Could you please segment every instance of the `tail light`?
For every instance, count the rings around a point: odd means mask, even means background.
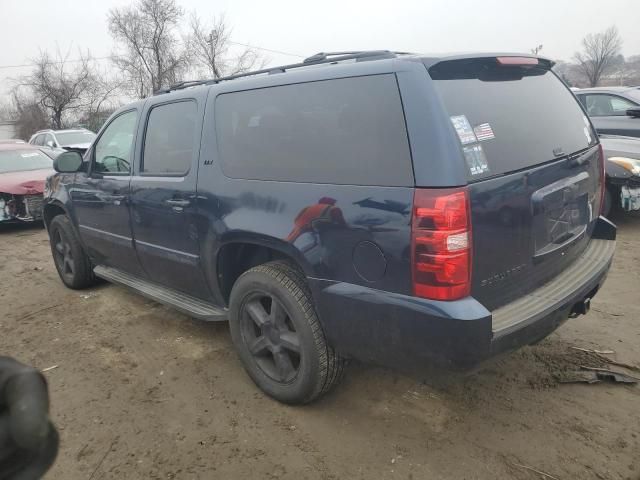
[[[606,170],[605,164],[606,160],[602,144],[600,142],[599,147],[599,159],[600,181],[600,202],[599,215],[603,215],[605,201],[606,183]]]
[[[471,228],[468,192],[466,188],[457,188],[453,189],[415,189],[412,222],[412,277],[414,294],[420,297],[438,300],[456,300],[469,295],[471,282]]]

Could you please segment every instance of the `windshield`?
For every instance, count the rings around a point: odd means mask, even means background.
[[[33,150],[16,150],[12,151],[0,151],[0,173],[35,170],[52,168],[52,160],[41,152]]]
[[[90,143],[94,139],[96,135],[89,131],[78,131],[76,132],[66,132],[56,133],[56,137],[60,145],[63,146],[78,144]]]
[[[474,179],[511,172],[543,163],[587,148],[596,142],[597,138],[575,97],[549,69],[538,66],[528,68],[499,66],[494,59],[476,59],[467,61],[450,61],[435,65],[429,71],[460,138],[460,143],[471,169],[470,178]]]

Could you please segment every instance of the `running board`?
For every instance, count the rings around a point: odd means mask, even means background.
[[[132,275],[113,268],[102,266],[96,266],[93,271],[96,276],[113,283],[125,286],[150,299],[169,306],[195,318],[208,321],[223,321],[227,320],[227,310],[216,306],[178,291],[149,282],[138,278]]]

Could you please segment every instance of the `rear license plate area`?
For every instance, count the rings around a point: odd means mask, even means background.
[[[593,215],[586,186],[589,178],[588,173],[584,172],[577,176],[557,182],[539,190],[532,195],[534,251],[534,259],[540,259],[548,254],[566,246],[582,237]]]

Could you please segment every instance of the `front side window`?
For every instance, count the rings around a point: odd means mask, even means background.
[[[634,103],[621,97],[613,95],[601,94],[593,94],[591,95],[586,95],[586,106],[588,114],[595,117],[600,116],[625,116],[628,109],[635,107]]]
[[[193,149],[196,138],[196,127],[197,105],[192,101],[183,101],[154,107],[150,112],[145,137],[142,170],[144,174],[175,175],[183,175],[189,171],[193,156]]]
[[[33,142],[34,145],[42,146],[43,145],[44,137],[45,137],[44,134],[40,134],[36,136]]]
[[[54,139],[54,138],[51,134],[47,134],[45,137],[44,141],[44,145],[50,147],[55,147],[56,145]]]
[[[133,150],[133,142],[135,134],[137,115],[137,111],[131,111],[120,115],[112,121],[102,134],[95,147],[95,159],[93,169],[94,172],[111,174],[112,173],[129,173],[131,170],[131,161]]]

